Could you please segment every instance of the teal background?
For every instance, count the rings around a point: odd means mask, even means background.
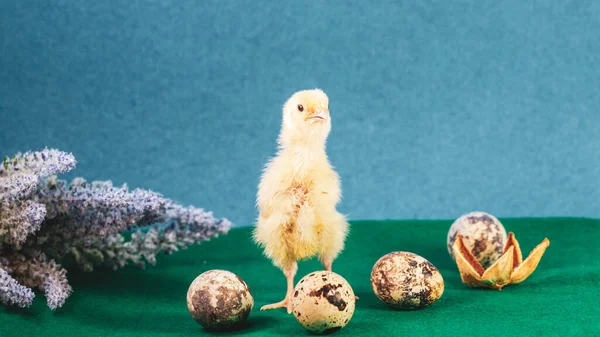
[[[282,103],[299,89],[319,87],[329,94],[334,121],[327,149],[342,178],[344,197],[340,209],[352,219],[454,218],[468,211],[485,210],[501,217],[554,216],[600,217],[600,1],[376,1],[192,1],[1,0],[0,9],[0,156],[47,146],[75,153],[79,166],[66,177],[82,176],[152,189],[183,203],[204,207],[241,225],[251,225],[255,217],[254,198],[262,166],[274,152]]]

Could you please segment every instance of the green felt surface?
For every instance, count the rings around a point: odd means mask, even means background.
[[[451,221],[414,221],[354,222],[345,251],[334,264],[334,270],[348,280],[359,297],[355,313],[349,324],[334,335],[359,336],[540,336],[545,335],[600,336],[600,290],[600,244],[600,221],[580,219],[503,219],[504,226],[515,233],[525,255],[546,236],[551,244],[534,274],[522,284],[508,287],[501,291],[471,289],[462,284],[457,270],[446,249],[446,234]],[[276,336],[281,335],[309,335],[291,316],[280,311],[259,312],[260,305],[280,300],[286,290],[283,275],[266,260],[250,240],[250,228],[232,230],[228,235],[170,256],[161,256],[157,265],[144,270],[126,269],[115,272],[101,272],[87,273],[71,271],[68,276],[75,291],[64,307],[53,313],[46,308],[43,296],[38,295],[33,307],[26,310],[0,309],[0,337],[23,336],[198,336],[211,335],[194,322],[187,311],[185,299],[188,286],[197,275],[209,269],[225,269],[237,273],[248,283],[255,297],[255,307],[244,330],[219,335]],[[372,266],[381,255],[398,250],[411,251],[429,259],[441,272],[445,281],[445,292],[439,301],[422,310],[407,312],[391,310],[377,300],[370,287],[369,277]],[[298,278],[320,267],[314,259],[300,264]]]

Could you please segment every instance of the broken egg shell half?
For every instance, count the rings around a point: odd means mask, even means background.
[[[193,319],[199,324],[208,330],[225,330],[236,327],[246,320],[252,310],[254,303],[253,297],[246,283],[238,276],[231,272],[223,270],[209,270],[196,277],[189,287],[187,294],[187,303],[188,309]]]
[[[378,260],[372,268],[371,279],[371,283],[373,290],[378,298],[383,302],[394,309],[409,310],[420,309],[432,304],[442,296],[444,289],[444,281],[440,272],[434,265],[422,257],[416,254],[408,252],[393,252],[385,255]]]
[[[325,271],[320,271],[311,273],[300,280],[296,286],[292,300],[293,312],[296,319],[304,328],[313,333],[320,334],[329,334],[339,330],[348,324],[353,315],[355,308],[355,295],[351,286],[343,277],[333,272]]]
[[[507,240],[507,234],[505,228],[495,216],[484,212],[472,212],[461,216],[455,220],[449,230],[447,238],[447,246],[451,257],[455,259],[452,248],[458,234],[461,234],[466,247],[471,251],[473,255],[485,269],[489,267],[501,257]]]

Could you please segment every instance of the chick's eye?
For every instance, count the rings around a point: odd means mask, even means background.
[[[297,107],[300,112],[302,112],[304,109],[303,105],[299,104]]]

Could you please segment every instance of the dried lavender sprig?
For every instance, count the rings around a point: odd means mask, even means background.
[[[127,185],[115,188],[110,181],[100,182],[88,182],[81,178],[75,179],[70,185],[52,175],[70,170],[76,164],[72,155],[55,150],[46,150],[39,152],[30,152],[7,159],[0,166],[0,244],[5,244],[0,255],[0,268],[11,272],[10,277],[28,287],[36,287],[45,291],[49,307],[53,309],[61,306],[72,291],[66,279],[66,271],[43,253],[59,259],[71,254],[84,270],[91,270],[94,265],[102,264],[116,268],[132,263],[143,266],[146,261],[154,265],[158,252],[169,253],[227,232],[232,224],[225,219],[216,220],[211,213],[192,207],[182,207],[156,193],[140,189],[128,191]],[[135,226],[139,228],[149,226],[148,231],[138,231],[132,235],[132,240],[126,242],[121,232]],[[44,176],[52,176],[41,184],[37,185]]]
[[[29,278],[39,280],[38,286],[42,291],[43,289],[49,308],[54,310],[63,305],[66,300],[72,293],[72,289],[68,282],[66,275],[67,271],[53,260],[48,258],[42,253],[41,253],[32,259],[29,270]]]
[[[38,288],[44,291],[48,306],[53,310],[63,305],[72,292],[72,288],[68,283],[66,276],[66,270],[64,269],[52,259],[47,258],[45,254],[39,251],[29,250],[29,251],[10,254],[2,258],[2,267],[11,269],[15,279],[25,286],[32,288]]]
[[[141,221],[151,222],[155,220],[151,215],[163,208],[166,202],[158,193],[139,189],[129,192],[127,186],[114,187],[110,181],[94,182],[89,183],[81,178],[77,178],[69,185],[64,180],[59,180],[54,176],[50,176],[37,191],[34,199],[38,202],[44,204],[47,209],[47,218],[51,219],[58,216],[66,216],[70,219],[69,223],[63,223],[67,226],[89,227],[90,233],[96,232],[102,234],[112,233],[122,231]]]
[[[133,234],[131,241],[124,243],[122,247],[127,252],[129,256],[139,256],[144,257],[146,261],[152,264],[156,264],[156,254],[163,253],[169,254],[180,249],[186,249],[189,245],[196,244],[217,237],[221,234],[227,234],[232,225],[227,219],[216,219],[211,212],[207,212],[202,209],[191,206],[184,207],[173,202],[169,201],[165,215],[165,219],[171,223],[167,226],[156,226],[150,229],[145,233],[140,230]],[[140,258],[136,258],[139,265]]]
[[[18,247],[25,242],[30,235],[38,231],[43,220],[46,214],[46,210],[44,206],[30,200],[26,200],[10,207],[0,210],[0,229],[3,233],[0,233],[0,247],[4,241],[4,243],[12,244]]]
[[[41,151],[29,151],[23,154],[18,153],[12,158],[5,158],[0,168],[0,176],[6,176],[18,171],[27,171],[36,175],[41,178],[49,176],[54,174],[67,172],[75,167],[76,161],[72,154],[53,149],[46,148]]]
[[[29,307],[32,303],[35,296],[34,292],[31,289],[21,285],[13,278],[5,270],[0,268],[0,302],[6,305],[10,305],[20,307],[22,308]]]
[[[0,205],[3,207],[7,207],[12,203],[25,198],[32,193],[38,184],[39,178],[36,174],[25,172],[19,172],[17,173],[5,176],[0,176]]]
[[[144,269],[146,262],[155,265],[157,254],[164,253],[169,254],[192,245],[215,238],[228,232],[232,225],[227,219],[216,219],[211,212],[206,212],[200,208],[180,206],[169,201],[169,208],[163,216],[164,223],[160,225],[154,225],[147,228],[140,228],[132,234],[130,240],[126,241],[122,234],[114,233],[95,241],[90,245],[71,246],[69,252],[83,270],[90,271],[97,265],[101,265],[116,269],[132,264]]]
[[[0,166],[0,208],[4,208],[8,207],[19,200],[26,199],[33,192],[40,180],[49,175],[66,172],[74,168],[76,162],[72,154],[52,149],[46,149],[41,151],[33,152],[19,153],[12,158],[6,157]]]
[[[66,270],[61,268],[60,272],[52,273],[48,275],[45,280],[43,286],[40,287],[44,292],[47,302],[48,307],[53,310],[63,306],[68,297],[70,296],[73,291],[71,286],[68,283],[66,276]]]
[[[166,217],[181,226],[187,226],[199,229],[200,227],[204,228],[208,228],[209,231],[215,231],[215,233],[226,234],[232,225],[230,221],[226,219],[215,219],[213,212],[208,212],[203,209],[192,206],[185,207],[175,203],[172,200],[167,205]]]
[[[184,207],[172,202],[167,205],[166,217],[172,221],[171,230],[178,234],[178,240],[186,243],[187,245],[196,244],[211,237],[217,237],[222,234],[227,234],[233,224],[228,219],[216,219],[212,212],[208,212],[201,208],[197,208],[193,206]]]

